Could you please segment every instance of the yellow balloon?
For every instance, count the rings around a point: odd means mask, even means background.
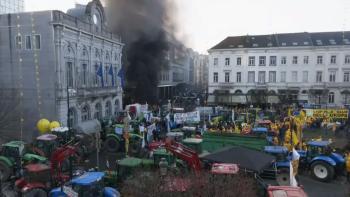
[[[60,127],[60,123],[56,121],[52,121],[49,126],[50,131],[49,129],[50,132],[52,129]]]
[[[37,127],[40,133],[44,133],[48,132],[50,128],[50,124],[49,120],[45,119],[42,119],[37,122]]]

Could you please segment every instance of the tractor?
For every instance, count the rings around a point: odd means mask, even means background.
[[[22,141],[12,141],[2,145],[2,148],[0,156],[0,165],[1,181],[7,181],[11,176],[16,175],[14,176],[19,176],[20,169],[22,168],[22,164],[27,165],[25,164],[34,163],[43,163],[47,162],[47,158],[34,154],[29,153],[29,151],[27,145]]]
[[[290,158],[288,149],[286,147],[282,146],[265,146],[264,148],[264,152],[274,156],[276,157],[276,161],[272,164],[270,168],[265,170],[264,171],[262,175],[265,178],[276,178],[277,183],[280,185],[290,185],[290,173],[289,175],[290,162],[291,158]]]
[[[312,177],[319,181],[328,182],[332,180],[335,176],[343,173],[345,166],[345,159],[339,154],[333,151],[331,147],[330,148],[331,142],[329,141],[311,141],[307,143],[307,150],[297,151],[300,155],[300,162],[299,166],[302,168],[311,170]]]
[[[114,153],[123,151],[125,146],[124,145],[125,141],[122,135],[123,133],[124,125],[120,124],[117,124],[109,127],[111,128],[106,131],[109,131],[105,133],[105,137],[101,136],[103,138],[105,138],[104,145],[108,152],[114,152]],[[131,155],[136,155],[141,152],[141,148],[143,137],[133,132],[129,132],[129,137],[130,135],[129,142],[129,148]]]
[[[45,135],[38,136],[34,142],[33,143],[31,148],[34,153],[44,157],[49,158],[54,150],[59,147],[59,143],[58,138],[56,135],[52,134],[43,134]]]
[[[78,177],[74,178],[67,184],[62,187],[56,188],[52,190],[51,191],[49,195],[51,197],[66,197],[70,196],[87,197],[120,197],[120,193],[115,189],[110,187],[104,187],[103,179],[106,173],[102,172],[87,172],[82,175]]]

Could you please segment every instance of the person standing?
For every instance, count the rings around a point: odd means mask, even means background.
[[[346,155],[346,167],[347,177],[347,181],[350,182],[350,152],[348,151]]]

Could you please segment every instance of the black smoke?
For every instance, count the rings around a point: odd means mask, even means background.
[[[105,0],[108,19],[108,24],[114,33],[121,35],[123,43],[126,43],[123,53],[123,63],[126,68],[126,76],[127,82],[126,97],[132,98],[130,102],[140,102],[157,103],[157,91],[158,79],[161,69],[166,67],[168,63],[166,58],[169,48],[168,38],[173,36],[175,24],[173,20],[174,6],[171,0]]]

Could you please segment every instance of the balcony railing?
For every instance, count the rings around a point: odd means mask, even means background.
[[[118,95],[122,94],[122,92],[121,88],[115,87],[91,87],[87,88],[70,88],[75,91],[74,94],[70,94],[71,99],[72,98],[77,97],[98,97],[103,96]],[[67,89],[63,88],[65,89],[58,89],[58,97],[62,99],[62,98],[66,98],[67,94]]]

